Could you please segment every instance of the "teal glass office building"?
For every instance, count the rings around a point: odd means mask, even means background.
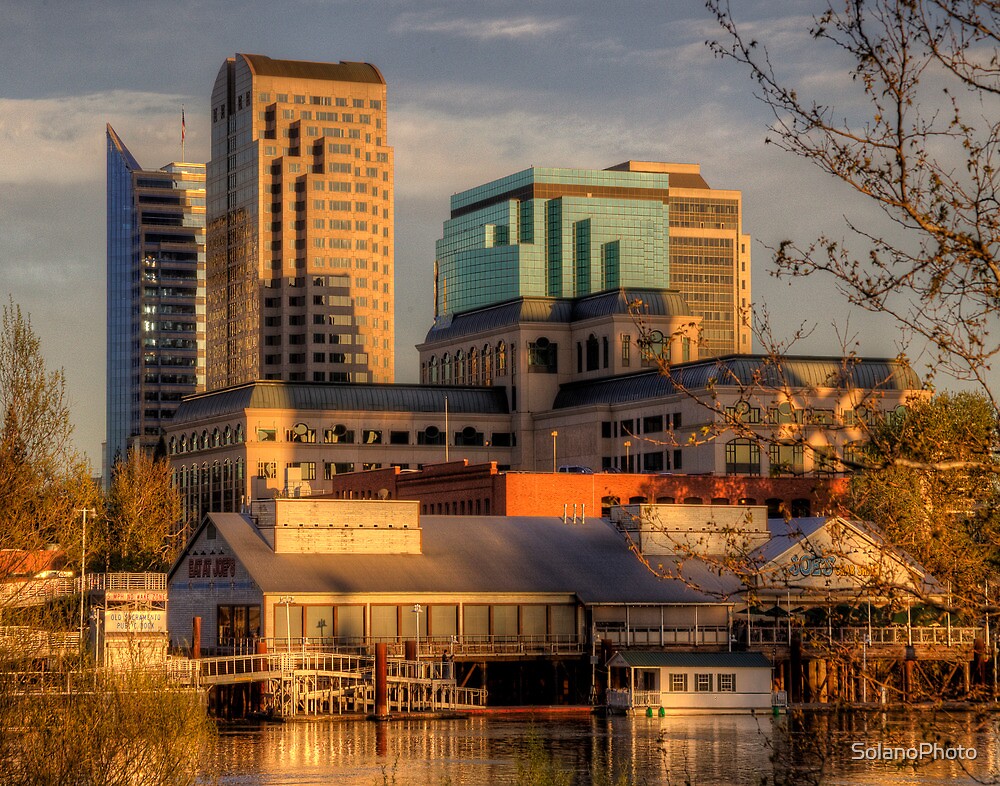
[[[740,191],[711,188],[702,176],[699,165],[629,160],[605,170],[562,169],[534,167],[452,196],[451,214],[436,245],[435,284],[435,317],[438,324],[454,315],[521,297],[579,297],[614,289],[673,289],[680,293],[694,315],[700,317],[699,356],[704,357],[751,352],[750,238],[742,233],[742,197]]]
[[[436,243],[436,312],[438,316],[462,312],[522,296],[576,297],[617,287],[669,287],[668,175],[656,173],[544,168],[534,167],[452,196],[451,218],[444,223],[443,237]]]

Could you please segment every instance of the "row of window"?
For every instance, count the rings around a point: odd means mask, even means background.
[[[492,385],[494,376],[503,378],[508,372],[508,350],[506,342],[502,340],[494,347],[489,344],[484,344],[481,350],[473,346],[467,352],[459,348],[453,356],[446,351],[439,360],[436,355],[431,355],[427,361],[421,364],[421,375],[423,384]],[[511,365],[513,365],[514,346],[510,346]]]
[[[372,428],[364,428],[360,430],[360,444],[357,440],[355,430],[341,424],[322,430],[323,443],[329,444],[398,445],[410,445],[412,436],[409,430],[388,430]],[[510,432],[493,432],[491,442],[486,441],[484,432],[480,431],[473,426],[467,426],[461,430],[454,432],[451,445],[460,446],[483,446],[491,444],[500,447],[510,447],[515,445],[515,434]],[[309,444],[317,444],[317,430],[306,423],[298,423],[283,432],[285,441]],[[446,442],[446,434],[439,427],[431,425],[416,433],[416,445],[444,446]],[[273,428],[258,428],[257,433],[258,441],[277,441],[278,431]]]
[[[665,430],[674,430],[682,428],[682,416],[680,412],[675,412],[664,415],[650,415],[639,418],[630,418],[617,421],[602,421],[601,426],[601,438],[606,439],[616,439],[620,437],[629,437],[644,434],[659,433]]]
[[[572,606],[533,604],[463,604],[431,604],[424,606],[419,614],[414,613],[412,604],[400,605],[373,605],[369,607],[367,631],[365,624],[365,605],[318,605],[275,607],[274,626],[276,638],[333,638],[358,640],[368,637],[378,640],[414,637],[418,630],[421,640],[436,638],[446,641],[459,634],[459,620],[464,638],[491,638],[514,639],[523,636],[535,638],[556,637],[568,640],[576,637],[576,609]],[[220,616],[220,643],[224,640]]]
[[[172,455],[186,452],[242,443],[245,441],[245,432],[242,424],[237,424],[235,428],[226,425],[221,430],[217,427],[210,431],[204,429],[201,433],[193,432],[189,435],[183,434],[178,437],[172,437],[168,444],[168,452]]]
[[[837,413],[832,409],[810,407],[806,408],[798,408],[789,402],[782,402],[765,410],[760,407],[751,406],[747,401],[739,401],[735,405],[726,407],[725,412],[727,420],[749,424],[769,423],[774,424],[800,424],[826,426],[838,425],[855,426],[872,423],[876,419],[884,417],[905,417],[907,409],[904,405],[897,406],[891,413],[883,414],[878,408],[861,405],[851,409],[844,409]]]
[[[431,425],[413,434],[408,430],[388,430],[373,428],[362,428],[357,432],[342,423],[321,429],[322,442],[326,444],[398,445],[443,446],[447,443],[446,433],[437,426]],[[172,455],[242,443],[246,441],[245,432],[241,423],[234,428],[230,426],[186,434],[171,438],[168,444],[168,451]],[[516,443],[516,435],[512,432],[493,432],[489,441],[484,433],[473,426],[467,426],[452,434],[452,446],[484,447],[492,445],[498,447],[513,447]],[[316,444],[318,440],[317,429],[301,421],[284,430],[284,441],[305,444]],[[279,429],[262,427],[256,430],[257,442],[278,442]]]
[[[317,106],[328,106],[349,107],[360,109],[365,108],[365,100],[355,98],[350,100],[345,97],[336,97],[315,95],[291,94],[292,101],[289,101],[289,94],[278,93],[274,95],[276,103],[306,104],[308,99],[309,104]],[[375,99],[368,99],[368,109],[381,110],[383,101]],[[272,98],[270,92],[261,92],[258,96],[258,101],[263,104],[271,103]],[[251,103],[249,92],[246,97],[247,106]],[[307,112],[303,109],[303,115]]]
[[[717,674],[705,673],[694,673],[693,688],[695,692],[713,692],[713,688],[717,692],[736,692],[736,673],[721,673]],[[688,673],[668,673],[668,686],[670,692],[688,692]]]
[[[867,443],[857,441],[845,444],[841,461],[835,447],[830,445],[810,446],[812,457],[812,471],[819,473],[833,473],[850,471],[853,466],[861,462]],[[737,438],[726,443],[726,474],[761,475],[761,447],[758,441],[747,438]],[[768,456],[771,475],[800,475],[805,473],[805,446],[801,443],[773,444],[768,446]]]

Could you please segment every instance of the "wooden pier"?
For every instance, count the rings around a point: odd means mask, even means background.
[[[283,718],[300,716],[354,713],[372,714],[375,710],[375,657],[316,652],[285,652],[270,654],[239,655],[197,659],[171,659],[167,664],[172,681],[207,692],[219,714],[261,713]],[[387,662],[387,696],[389,713],[458,711],[485,706],[487,693],[485,689],[464,687],[457,684],[452,663],[444,661],[421,661],[390,658]]]

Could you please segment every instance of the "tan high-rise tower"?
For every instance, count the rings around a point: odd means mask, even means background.
[[[330,382],[392,382],[394,377],[393,150],[387,143],[386,82],[377,68],[369,64],[344,62],[335,64],[276,60],[260,55],[237,54],[222,65],[212,93],[212,151],[207,174],[207,387],[213,390],[258,379]]]
[[[742,232],[742,196],[740,191],[711,188],[701,175],[700,165],[642,161],[628,161],[609,168],[614,171],[643,172],[669,175],[669,285],[681,292],[694,315],[702,318],[699,352],[701,358],[752,351],[750,248],[750,237]]]

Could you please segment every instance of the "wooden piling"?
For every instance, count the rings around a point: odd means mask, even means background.
[[[199,616],[195,616],[192,621],[192,659],[200,659],[200,646],[201,634],[202,618]]]
[[[375,701],[374,716],[376,721],[388,720],[389,716],[388,707],[387,656],[387,644],[383,642],[377,642],[375,650]]]

